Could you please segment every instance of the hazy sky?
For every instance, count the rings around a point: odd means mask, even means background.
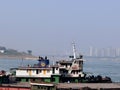
[[[56,54],[62,53],[64,54],[71,50],[71,44],[74,40],[75,41],[77,48],[82,51],[82,50],[87,49],[91,46],[100,48],[109,47],[120,47],[120,0],[1,0],[0,3],[0,46],[4,46],[8,48],[11,48],[16,49],[20,51],[27,51],[28,49],[32,50],[35,55],[46,54],[53,54],[58,53]]]

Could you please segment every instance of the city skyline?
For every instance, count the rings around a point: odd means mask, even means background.
[[[86,56],[97,57],[120,57],[120,47],[118,48],[113,47],[99,48],[94,47],[90,46],[88,55]]]

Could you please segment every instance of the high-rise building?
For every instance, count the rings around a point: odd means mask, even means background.
[[[89,56],[93,56],[93,48],[94,47],[90,46],[89,51]]]

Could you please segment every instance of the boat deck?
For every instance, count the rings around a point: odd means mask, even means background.
[[[56,84],[56,88],[58,88],[55,90],[120,90],[120,83],[58,83],[60,84]],[[30,90],[31,86],[29,83],[18,83],[16,84],[4,84],[0,85],[0,90],[6,90],[1,88],[5,87],[3,88],[9,88],[7,87],[12,88],[14,88],[12,87],[17,88],[27,88],[23,90]],[[36,84],[34,85],[38,85],[40,84]],[[41,83],[40,85],[42,85]]]
[[[91,90],[102,90],[100,89],[109,90],[120,90],[120,83],[59,83],[57,86],[58,90],[64,90],[68,89],[73,90],[80,90],[84,88],[89,88]],[[84,89],[87,90],[89,89]]]
[[[0,87],[19,87],[30,88],[30,84],[28,82],[24,82],[22,83],[17,83],[5,84],[0,84]]]

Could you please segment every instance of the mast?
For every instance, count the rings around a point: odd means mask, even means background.
[[[73,54],[75,60],[76,58],[76,52],[75,43],[72,43],[73,47]]]

